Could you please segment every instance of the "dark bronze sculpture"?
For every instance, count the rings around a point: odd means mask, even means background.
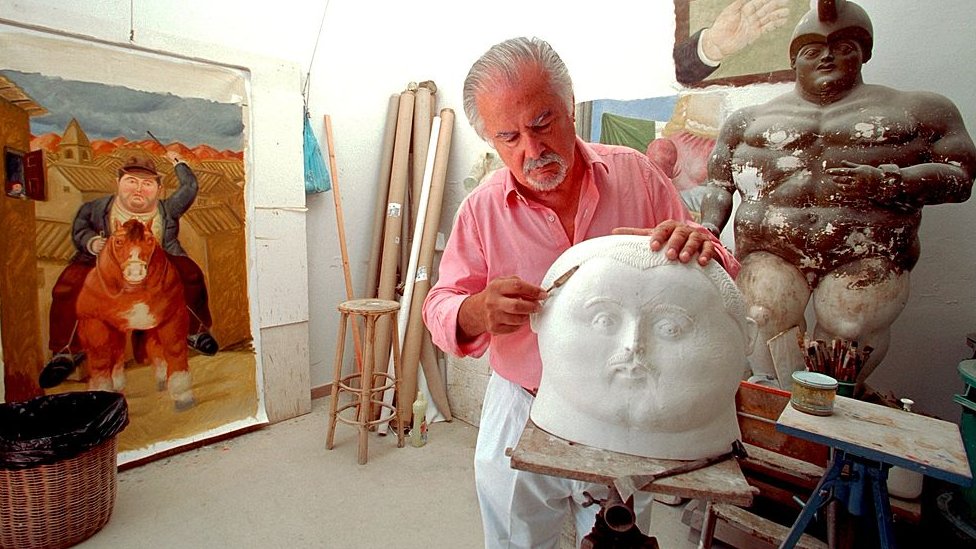
[[[862,82],[861,66],[870,59],[874,44],[871,22],[863,8],[851,2],[822,0],[799,21],[791,38],[790,57],[796,76],[795,89],[766,103],[738,110],[724,124],[709,164],[709,188],[702,205],[702,223],[716,234],[729,220],[736,191],[742,197],[734,221],[736,253],[743,265],[737,282],[749,304],[749,315],[759,323],[760,333],[751,359],[755,375],[775,375],[766,341],[794,325],[805,329],[804,312],[811,298],[816,318],[814,338],[855,340],[875,350],[857,379],[863,381],[887,353],[891,325],[905,306],[909,293],[909,273],[920,256],[918,232],[923,205],[967,201],[976,175],[976,150],[956,107],[944,96],[926,92],[906,92]]]

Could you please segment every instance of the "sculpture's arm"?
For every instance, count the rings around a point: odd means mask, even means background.
[[[876,167],[844,161],[841,167],[827,169],[826,173],[840,186],[883,205],[901,205],[916,209],[925,205],[964,201],[969,198],[976,175],[976,147],[967,132],[958,109],[946,98],[936,94],[919,93],[909,95],[908,110],[919,121],[920,131],[929,137],[930,147],[922,162],[906,159],[902,162],[895,158]]]
[[[737,112],[722,126],[719,137],[709,158],[707,167],[708,179],[706,183],[707,190],[702,200],[701,209],[701,224],[718,237],[731,216],[733,201],[733,195],[736,189],[732,174],[732,153],[741,141],[745,125],[744,113]]]

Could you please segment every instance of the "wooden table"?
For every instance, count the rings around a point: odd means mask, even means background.
[[[872,501],[878,522],[878,531],[882,549],[894,548],[890,504],[886,485],[888,470],[895,465],[963,486],[972,484],[972,474],[957,424],[837,395],[833,415],[817,416],[801,412],[790,406],[786,407],[777,421],[777,430],[801,438],[824,444],[832,448],[832,461],[792,527],[790,534],[779,547],[785,549],[793,547],[817,509],[832,498],[845,502],[850,513],[859,516],[863,513],[863,505],[866,497]]]
[[[512,467],[520,470],[607,485],[613,490],[614,479],[625,476],[654,474],[671,469],[687,462],[675,460],[655,459],[624,454],[574,443],[548,433],[539,428],[529,421],[517,445],[510,453]],[[729,459],[704,468],[660,479],[643,488],[645,491],[688,498],[702,499],[709,503],[726,503],[744,506],[749,506],[758,490],[748,484],[735,459]],[[714,527],[714,514],[706,512],[700,547],[710,547],[712,531]]]

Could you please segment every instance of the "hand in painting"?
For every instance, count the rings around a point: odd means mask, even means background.
[[[701,49],[709,59],[715,62],[719,62],[756,41],[760,36],[785,24],[790,12],[788,0],[735,0],[722,10],[712,25],[701,34]]]
[[[650,250],[657,251],[667,248],[665,254],[668,259],[688,263],[697,254],[697,263],[703,266],[717,257],[714,241],[706,229],[675,220],[666,220],[651,229],[623,227],[612,230],[614,235],[642,235],[651,237]]]
[[[173,151],[167,151],[165,156],[174,166],[182,162],[185,163],[185,160],[177,153]]]

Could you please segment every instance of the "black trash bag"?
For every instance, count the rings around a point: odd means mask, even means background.
[[[23,469],[52,463],[71,458],[108,440],[123,430],[129,421],[127,404],[123,394],[104,391],[81,391],[37,397],[28,401],[0,404],[0,469]]]

